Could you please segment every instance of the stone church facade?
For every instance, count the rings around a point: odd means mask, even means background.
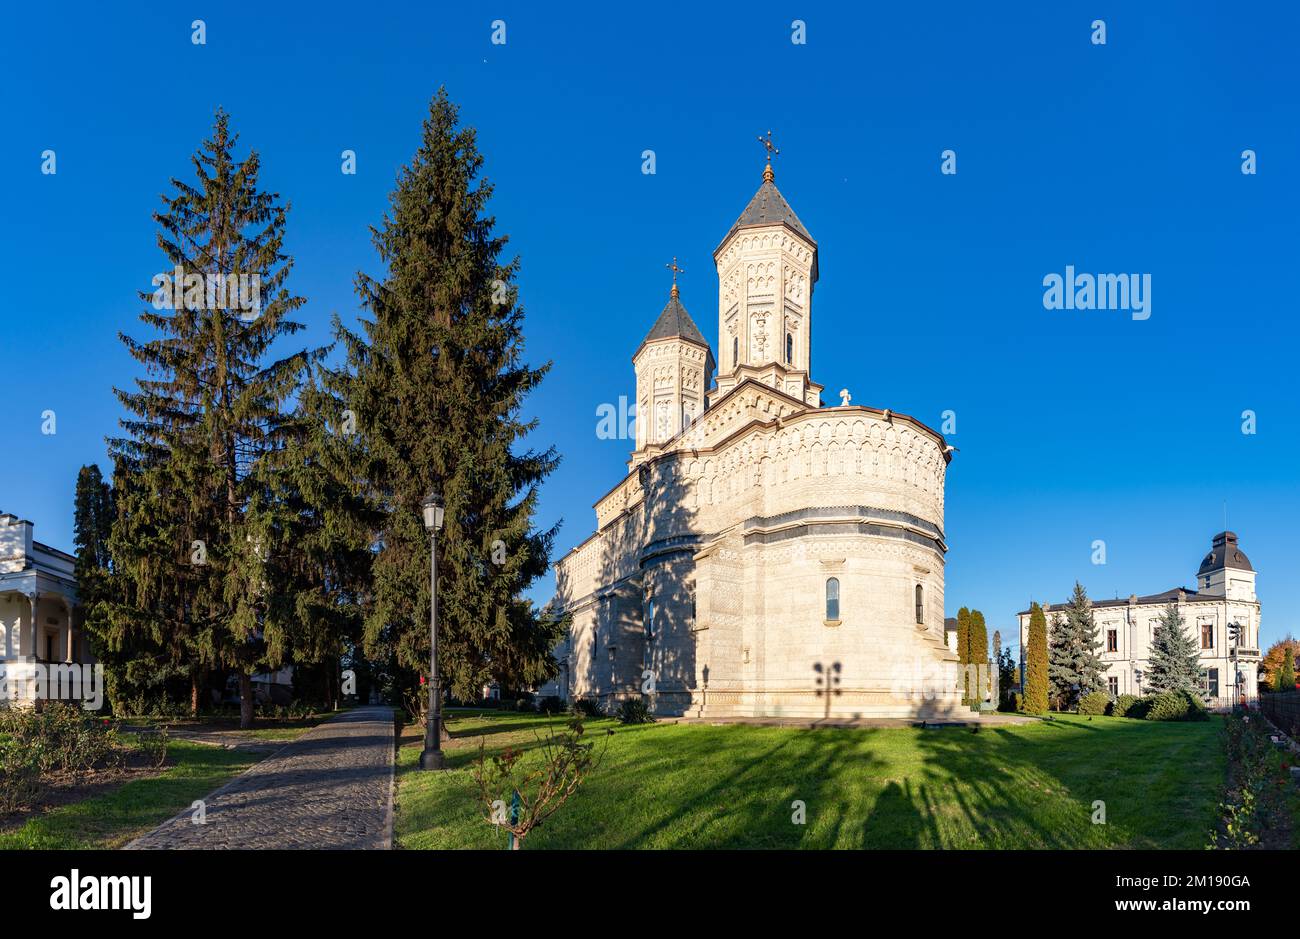
[[[684,308],[677,285],[632,360],[636,379],[636,445],[624,478],[595,503],[597,531],[557,562],[554,609],[572,614],[571,630],[560,650],[559,691],[569,698],[593,698],[609,711],[625,698],[644,695],[659,714],[730,718],[761,717],[823,718],[944,716],[962,712],[957,656],[944,643],[944,484],[951,451],[938,433],[906,414],[848,403],[825,407],[811,373],[813,290],[819,276],[817,244],[776,188],[770,162],[757,193],[714,252],[718,281],[718,357]]]

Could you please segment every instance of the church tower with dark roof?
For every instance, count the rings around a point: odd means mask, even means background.
[[[639,455],[649,446],[662,444],[675,436],[696,420],[707,407],[706,393],[714,370],[714,359],[708,343],[682,304],[676,280],[677,267],[675,258],[671,268],[675,274],[669,300],[633,357],[637,388],[636,411],[636,450]]]
[[[760,187],[713,254],[719,279],[719,374],[716,397],[720,398],[747,378],[757,380],[813,407],[819,407],[822,387],[811,381],[811,307],[813,288],[818,278],[817,244],[775,185],[771,157],[775,150],[768,140],[768,160]]]

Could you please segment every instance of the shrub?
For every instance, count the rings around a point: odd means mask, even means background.
[[[602,716],[598,701],[591,698],[577,698],[572,702],[570,710],[574,714],[586,717],[598,717]]]
[[[1100,691],[1094,691],[1084,696],[1079,703],[1078,712],[1083,715],[1093,715],[1098,716],[1106,714],[1111,702],[1108,694]]]
[[[655,720],[644,698],[630,698],[622,701],[619,709],[618,718],[621,724],[642,724],[651,723]]]
[[[1145,719],[1160,721],[1183,721],[1204,720],[1208,717],[1205,707],[1196,697],[1185,691],[1169,691],[1156,694],[1150,700]]]
[[[1023,698],[1020,692],[1016,691],[1012,691],[1005,697],[1003,710],[1011,712],[1019,712],[1023,710],[1024,704]]]
[[[538,700],[537,705],[537,709],[539,713],[550,715],[556,715],[564,712],[565,708],[564,702],[557,696],[553,695],[549,695]]]
[[[47,700],[40,709],[11,709],[0,715],[0,733],[8,735],[12,745],[36,766],[38,772],[63,771],[77,773],[113,763],[119,759],[117,728],[106,719],[94,717],[77,704]]]
[[[37,794],[39,786],[39,768],[34,757],[15,743],[11,742],[0,747],[0,814],[8,814],[28,807]]]
[[[166,761],[169,738],[169,733],[166,725],[161,725],[156,728],[144,731],[138,734],[137,739],[138,748],[154,766],[161,767]]]
[[[1125,693],[1118,696],[1111,704],[1108,713],[1113,716],[1122,717],[1134,717],[1139,716],[1134,712],[1141,699],[1134,695]]]

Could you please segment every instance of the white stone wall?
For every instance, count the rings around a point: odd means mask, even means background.
[[[1198,647],[1202,668],[1218,670],[1218,695],[1215,705],[1228,706],[1236,697],[1235,672],[1242,672],[1241,691],[1249,701],[1256,697],[1258,664],[1260,657],[1259,634],[1261,615],[1260,604],[1252,600],[1210,600],[1192,599],[1179,606],[1184,628]],[[1152,637],[1168,605],[1156,603],[1098,607],[1093,612],[1103,650],[1101,657],[1108,667],[1103,677],[1117,679],[1117,693],[1140,695],[1145,692],[1137,676],[1148,671]],[[1243,628],[1235,666],[1228,632],[1228,623],[1239,622]],[[1021,613],[1019,617],[1022,650],[1027,647],[1029,615]],[[1213,648],[1202,648],[1202,626],[1210,626]],[[1064,615],[1060,606],[1049,606],[1046,612],[1049,628],[1057,615]],[[1108,652],[1109,633],[1113,630],[1118,648]]]
[[[662,443],[676,436],[704,413],[709,351],[705,348],[679,338],[672,338],[647,343],[638,353],[634,361],[637,389],[636,446],[639,451],[648,444]]]
[[[747,431],[730,434],[716,446],[667,453],[640,467],[596,506],[601,531],[557,563],[557,600],[574,614],[574,693],[606,697],[633,694],[646,668],[654,671],[665,710],[816,717],[943,715],[955,708],[956,658],[943,642],[943,483],[946,465],[938,437],[905,418],[886,419],[878,411],[849,407],[798,412],[754,426],[752,414],[764,412],[759,400],[742,401],[732,414],[725,403],[712,429],[715,435],[729,432],[728,417],[746,419]],[[841,579],[841,623],[825,621],[825,579],[833,575]],[[657,604],[654,639],[647,638],[643,625],[650,598]],[[919,583],[924,591],[924,624],[915,623],[914,590]],[[817,694],[838,664],[836,695]],[[865,524],[878,526],[878,534],[842,530]],[[646,553],[660,552],[667,560],[646,561]],[[783,518],[812,510],[813,518]]]
[[[773,361],[802,376],[795,383],[797,398],[814,407],[821,403],[806,381],[811,365],[811,302],[815,281],[816,247],[781,225],[741,229],[720,246],[715,258],[719,281],[719,395],[724,395],[736,385],[736,369],[743,365],[761,366]],[[786,362],[785,347],[787,333],[792,339],[792,357]]]

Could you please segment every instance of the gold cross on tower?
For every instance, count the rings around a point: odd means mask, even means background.
[[[677,276],[678,273],[684,273],[684,269],[678,266],[676,256],[674,256],[671,264],[664,266],[672,271],[673,283],[672,281],[671,296],[674,298],[678,297]]]
[[[765,182],[772,182],[774,179],[774,174],[771,163],[774,155],[779,155],[779,149],[775,147],[772,141],[772,133],[770,129],[765,137],[761,135],[756,139],[762,144],[766,151],[766,156],[767,162],[765,168],[763,177]]]

